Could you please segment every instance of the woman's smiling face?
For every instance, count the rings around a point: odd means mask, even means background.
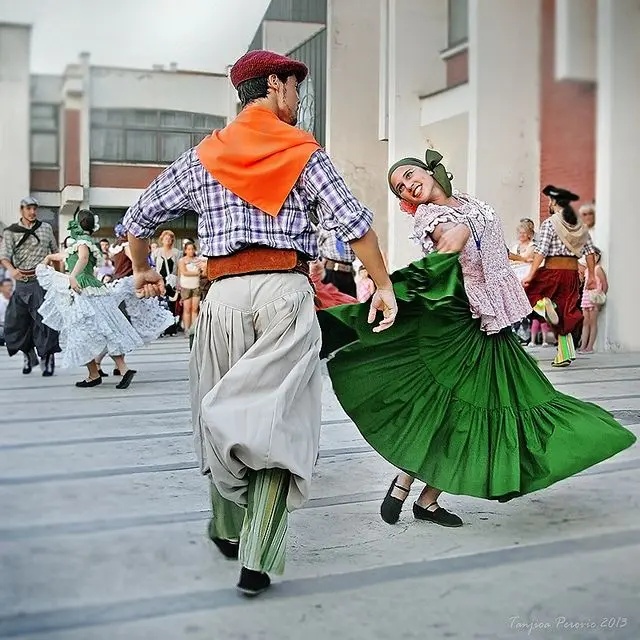
[[[415,205],[428,203],[435,184],[434,178],[423,168],[410,165],[403,165],[394,170],[391,176],[390,181],[393,190],[402,200]]]

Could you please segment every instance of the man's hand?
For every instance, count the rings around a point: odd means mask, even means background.
[[[24,275],[20,269],[14,267],[9,270],[10,275],[15,281],[19,281],[24,280],[25,276]]]
[[[165,286],[161,274],[149,267],[145,269],[134,271],[134,287],[137,297],[142,298],[149,298],[165,295]]]
[[[469,228],[463,224],[459,224],[454,227],[443,232],[436,244],[437,251],[440,253],[458,253],[464,248],[470,236]]]
[[[369,325],[374,322],[378,311],[382,311],[384,318],[377,326],[373,328],[373,332],[377,333],[385,330],[389,328],[394,324],[397,313],[397,302],[392,288],[385,288],[381,289],[377,289],[372,298],[368,318]]]

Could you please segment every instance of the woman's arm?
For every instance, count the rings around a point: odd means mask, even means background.
[[[602,286],[603,293],[607,294],[609,289],[608,280],[605,271],[599,264],[596,268],[596,275]]]
[[[465,225],[461,223],[457,224],[448,222],[437,224],[431,235],[436,247],[437,251],[441,253],[458,253],[464,248],[471,234],[469,228]]]
[[[78,249],[78,260],[71,273],[69,276],[70,286],[76,293],[81,293],[82,290],[77,281],[77,276],[81,273],[88,263],[89,257],[89,248],[84,244],[79,244]]]
[[[53,262],[61,263],[65,260],[66,256],[65,254],[60,252],[61,253],[53,253],[46,256],[43,262],[44,265],[49,266]]]
[[[177,275],[181,276],[185,275],[189,275],[187,271],[186,270],[186,264],[185,257],[181,257],[177,262]]]

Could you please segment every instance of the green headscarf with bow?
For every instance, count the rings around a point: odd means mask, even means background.
[[[402,166],[413,166],[421,168],[429,172],[440,186],[447,197],[451,197],[452,193],[452,188],[451,181],[454,177],[447,172],[445,167],[441,162],[443,156],[437,151],[433,149],[427,149],[424,162],[417,158],[411,157],[404,158],[393,164],[388,173],[388,183],[391,190],[396,196],[400,197],[391,184],[391,177],[395,170]]]
[[[71,238],[75,240],[82,236],[87,236],[89,235],[80,225],[76,219],[72,219],[67,225],[67,229]]]

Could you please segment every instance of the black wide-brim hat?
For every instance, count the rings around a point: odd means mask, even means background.
[[[579,195],[576,194],[566,189],[557,187],[553,185],[547,185],[542,191],[543,194],[557,201],[562,202],[571,202],[579,200]]]

